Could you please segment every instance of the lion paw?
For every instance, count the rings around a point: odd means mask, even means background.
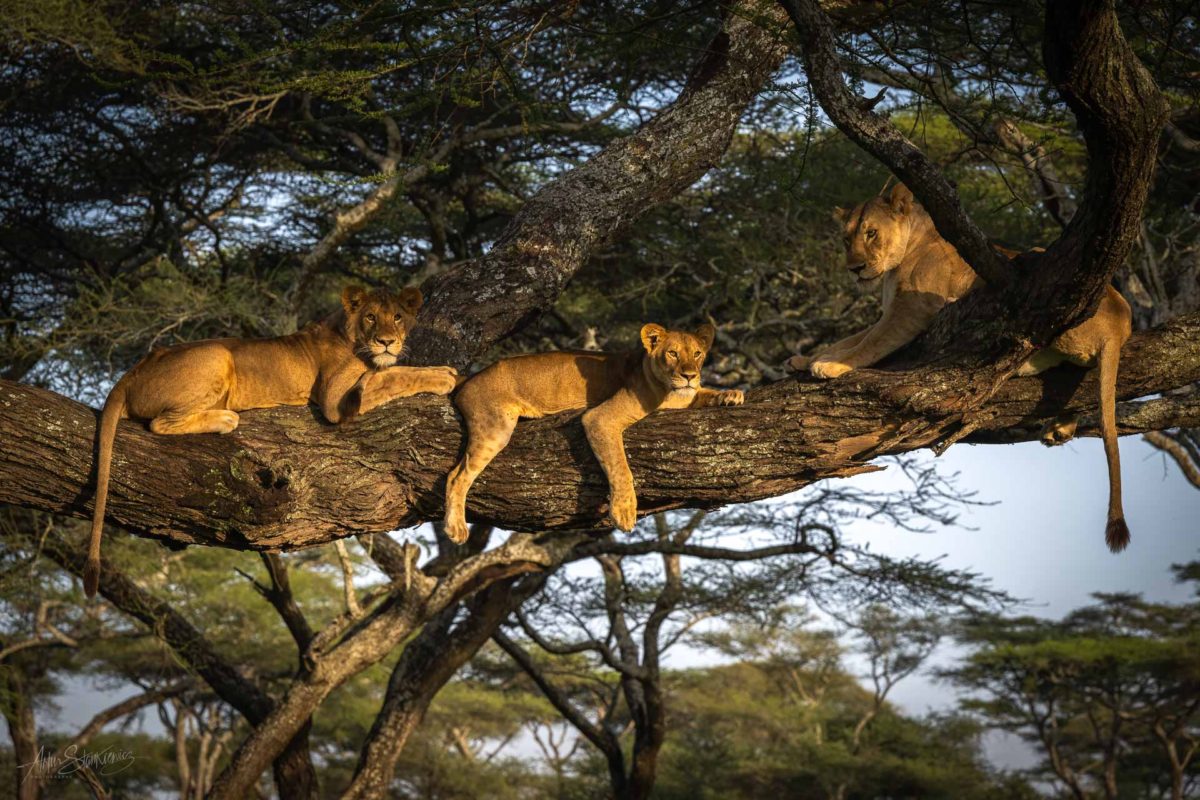
[[[469,529],[464,518],[460,515],[452,517],[448,514],[444,521],[443,531],[449,539],[456,544],[463,544],[469,537]]]
[[[723,406],[735,406],[744,404],[744,393],[740,390],[729,390],[721,392],[717,400],[717,404]]]
[[[428,368],[429,384],[427,391],[439,395],[446,395],[452,392],[455,388],[457,384],[457,371],[452,367],[447,366]]]
[[[838,377],[852,371],[853,367],[836,361],[816,360],[810,364],[810,371],[814,376],[825,379],[830,379]]]
[[[1065,422],[1061,422],[1045,426],[1041,435],[1041,442],[1044,446],[1051,447],[1061,445],[1069,441],[1075,437],[1077,423],[1076,419]]]
[[[630,491],[617,494],[610,499],[610,515],[615,526],[625,532],[631,532],[637,522],[637,504],[636,495]]]
[[[216,425],[215,432],[221,434],[228,434],[234,431],[238,426],[240,418],[238,413],[230,410],[222,410],[217,412],[218,421]]]

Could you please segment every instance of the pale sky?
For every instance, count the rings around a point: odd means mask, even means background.
[[[894,556],[944,557],[945,567],[971,569],[992,579],[993,585],[1029,602],[1018,612],[1056,618],[1090,602],[1093,592],[1137,592],[1154,601],[1183,602],[1191,598],[1191,587],[1173,582],[1170,565],[1200,558],[1200,490],[1188,483],[1174,463],[1136,435],[1120,439],[1125,511],[1132,534],[1131,546],[1121,554],[1110,554],[1104,543],[1107,496],[1107,468],[1099,438],[1079,439],[1052,449],[1039,444],[956,446],[941,457],[945,470],[960,472],[960,487],[978,491],[978,501],[999,501],[997,505],[972,508],[961,516],[962,524],[976,529],[949,528],[927,533],[863,531],[858,540],[869,540],[873,549]],[[897,686],[891,699],[912,714],[952,708],[957,700],[953,688],[920,674]],[[1023,743],[1012,737],[997,735],[986,739],[986,753],[996,765],[1008,767],[1026,766],[1034,759]],[[865,487],[884,489],[904,479],[884,472],[854,478]],[[953,663],[954,649],[946,645],[935,658],[933,663]]]

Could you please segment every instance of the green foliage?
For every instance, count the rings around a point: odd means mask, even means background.
[[[676,96],[719,22],[719,3],[646,0],[553,3],[258,0],[254,3],[15,0],[0,4],[6,58],[0,97],[0,373],[96,403],[113,379],[154,346],[202,338],[281,334],[334,308],[341,283],[414,283],[487,251],[532,192],[639,125]],[[963,633],[975,652],[954,679],[979,691],[964,717],[908,718],[886,703],[855,743],[855,729],[875,701],[843,667],[844,650],[874,647],[886,669],[908,670],[936,637],[925,616],[952,606],[992,606],[999,598],[972,574],[839,548],[838,527],[869,515],[901,530],[954,521],[954,489],[926,476],[911,496],[878,498],[821,488],[806,496],[817,554],[774,559],[752,574],[718,563],[687,568],[685,612],[734,614],[768,625],[721,630],[707,638],[732,664],[668,674],[670,728],[659,787],[661,797],[822,796],[844,785],[850,797],[1030,797],[1026,783],[984,769],[977,739],[982,726],[1029,732],[1015,697],[1060,700],[1066,750],[1094,760],[1096,747],[1082,721],[1099,685],[1153,682],[1160,710],[1195,695],[1196,613],[1114,597],[1061,623],[988,617]],[[837,339],[874,318],[879,303],[848,275],[829,210],[876,195],[887,177],[878,165],[826,126],[792,63],[747,114],[725,157],[701,181],[663,204],[584,268],[543,318],[489,354],[580,344],[594,327],[603,346],[631,345],[642,322],[721,323],[712,374],[718,384],[759,384],[791,353]],[[849,36],[844,43],[853,86],[869,90],[885,70],[938,81],[892,92],[882,109],[945,168],[977,222],[993,238],[1020,249],[1049,242],[1057,233],[1019,157],[987,143],[988,122],[1003,113],[1048,154],[1073,197],[1084,180],[1084,152],[1071,121],[1040,75],[1040,4],[1021,0],[1000,4],[934,2],[888,6],[887,37]],[[405,797],[597,797],[608,792],[603,765],[562,738],[564,726],[530,683],[484,658],[439,696],[403,757],[396,794]],[[82,606],[76,583],[35,555],[45,520],[22,518],[18,542],[0,552],[0,604],[5,642],[36,634],[38,611],[82,644],[30,648],[0,664],[0,704],[28,696],[41,713],[78,678],[105,689],[158,687],[195,677],[157,636],[106,606]],[[119,534],[106,540],[106,559],[200,628],[246,676],[278,695],[300,663],[293,637],[251,581],[268,582],[257,556],[199,547],[179,553]],[[1132,275],[1159,317],[1195,302],[1197,155],[1166,143]],[[1122,4],[1122,24],[1169,95],[1184,138],[1197,136],[1197,31],[1188,2]],[[392,660],[358,675],[322,705],[311,734],[326,793],[347,782],[383,696]],[[340,569],[330,552],[287,555],[293,593],[313,628],[344,612]],[[133,796],[173,790],[173,754],[160,736],[108,733],[140,757],[114,788]],[[848,641],[796,619],[769,624],[779,602],[814,597],[873,614]],[[315,266],[305,260],[366,195],[416,166],[428,167]],[[613,695],[617,679],[583,656],[544,664],[570,697],[582,703]],[[1119,771],[1132,788],[1161,782],[1161,751],[1142,721],[1127,726]],[[551,584],[559,597],[529,611],[599,621],[606,609],[573,574]],[[783,509],[763,506],[731,514],[725,533],[792,537]],[[655,603],[654,572],[628,561],[628,607],[642,614]],[[215,703],[199,684],[183,701],[199,713]],[[225,707],[218,727],[237,741],[246,729]],[[354,549],[360,591],[380,579]],[[537,762],[538,742],[553,741],[564,751]],[[861,578],[851,582],[824,554]]]
[[[848,733],[871,704],[871,697],[849,676],[839,670],[831,675],[798,671],[784,684],[768,665],[744,662],[730,666],[686,673],[671,687],[672,735],[663,756],[657,795],[664,798],[752,798],[771,796],[826,798],[842,785],[847,785],[847,797],[998,797],[995,780],[985,768],[978,749],[976,726],[956,718],[918,720],[901,716],[889,707],[879,716],[866,749],[854,754],[848,747]]]

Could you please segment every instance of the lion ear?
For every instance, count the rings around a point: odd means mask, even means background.
[[[852,210],[838,206],[833,209],[832,214],[833,220],[841,224],[845,224],[848,220]]]
[[[352,315],[356,313],[366,299],[368,294],[366,290],[360,286],[354,285],[347,285],[343,290],[341,299],[343,307],[347,315]]]
[[[904,184],[896,184],[893,188],[890,196],[889,203],[892,209],[902,215],[907,215],[911,212],[914,200],[914,195]]]
[[[419,288],[415,287],[407,287],[402,289],[398,296],[400,307],[405,311],[411,314],[415,315],[423,305],[423,296]]]
[[[644,347],[647,352],[652,352],[666,334],[666,330],[660,325],[650,323],[644,325],[640,332],[640,337]]]
[[[710,323],[703,323],[695,330],[694,334],[702,343],[705,351],[710,349],[715,337],[716,328]]]

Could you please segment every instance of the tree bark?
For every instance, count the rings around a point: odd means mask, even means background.
[[[228,436],[156,436],[132,423],[123,423],[117,438],[109,509],[111,517],[132,533],[187,544],[201,544],[245,550],[282,550],[323,544],[348,535],[392,530],[440,517],[444,477],[458,457],[463,429],[447,398],[424,396],[397,401],[338,428],[319,423],[311,410],[285,408],[244,413],[239,430]],[[1016,378],[1001,384],[989,401],[969,416],[930,414],[909,402],[917,392],[930,399],[954,388],[937,383],[937,372],[862,370],[832,382],[792,379],[751,390],[743,407],[658,412],[631,428],[625,437],[642,513],[682,507],[712,507],[781,495],[822,479],[869,471],[874,457],[919,449],[965,435],[973,441],[1035,441],[1040,425],[1062,412],[1094,412],[1098,393],[1095,373],[1064,367],[1033,378]],[[512,530],[601,528],[607,485],[573,413],[520,423],[512,441],[472,488],[468,508],[473,517]],[[89,517],[95,411],[45,390],[0,381],[0,426],[6,443],[0,454],[0,501],[51,512]],[[1123,400],[1166,391],[1200,379],[1200,313],[1134,336],[1124,349],[1117,392]],[[1122,434],[1198,424],[1195,402],[1165,398],[1122,408]]]

